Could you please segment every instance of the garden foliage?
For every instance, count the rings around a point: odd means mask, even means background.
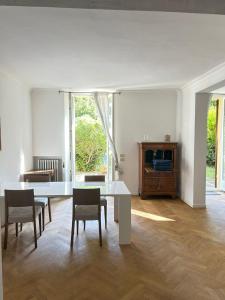
[[[106,151],[106,138],[102,126],[101,122],[98,116],[97,111],[93,97],[81,96],[75,97],[75,107],[76,123],[75,133],[76,147],[76,171],[81,172],[92,172],[96,171],[100,168],[103,163],[104,158]]]

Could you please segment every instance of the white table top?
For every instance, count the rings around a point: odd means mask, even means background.
[[[26,189],[34,189],[34,195],[37,197],[68,197],[72,196],[73,192],[72,193],[73,188],[100,188],[100,194],[103,196],[130,196],[131,194],[123,181],[111,181],[109,182],[43,182],[39,183],[35,182],[34,183],[22,182],[14,182],[4,183],[0,184],[0,197],[4,197],[4,190],[7,189],[17,190]]]

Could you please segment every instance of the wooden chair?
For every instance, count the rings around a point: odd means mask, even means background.
[[[4,245],[4,249],[7,249],[8,235],[8,227],[9,223],[16,223],[16,236],[18,236],[18,224],[21,223],[33,222],[34,230],[34,236],[35,248],[37,248],[37,242],[36,221],[36,217],[39,216],[39,222],[40,236],[41,234],[41,208],[35,205],[34,196],[34,192],[32,188],[28,190],[5,190],[5,230]]]
[[[85,179],[84,177],[85,182],[105,182],[105,175],[85,175]],[[102,207],[104,207],[105,224],[105,228],[107,228],[107,202],[106,198],[101,197],[100,199],[100,203]],[[84,225],[85,227],[85,222]]]
[[[48,207],[49,220],[50,222],[52,221],[51,206],[51,202],[49,197],[42,197],[40,198],[35,198],[35,205],[40,206],[42,210],[42,215],[43,231],[45,227],[45,207]],[[47,182],[51,181],[51,178],[49,174],[33,174],[31,175],[26,177],[26,182]]]
[[[74,237],[74,232],[75,222],[76,220],[77,230],[77,234],[78,236],[79,228],[79,221],[94,220],[98,220],[99,226],[99,240],[100,246],[102,246],[102,242],[101,221],[101,215],[100,194],[100,189],[73,189],[73,197],[72,218],[71,243],[71,248],[73,247]]]

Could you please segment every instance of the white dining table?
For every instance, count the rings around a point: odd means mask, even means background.
[[[34,182],[30,183],[26,182],[12,182],[0,184],[0,199],[3,200],[4,198],[4,190],[7,189],[19,190],[30,189],[34,189],[34,193],[35,197],[43,197],[58,198],[56,197],[67,198],[72,197],[73,193],[73,188],[100,188],[100,196],[109,196],[114,198],[114,220],[119,223],[119,244],[130,244],[131,228],[131,194],[128,189],[126,185],[123,181],[110,181],[108,182],[39,182],[41,183]]]
[[[73,188],[100,188],[100,192],[101,196],[106,196],[113,197],[114,201],[114,220],[119,224],[119,230],[118,241],[120,245],[125,245],[130,244],[131,240],[131,194],[126,185],[123,181],[110,181],[108,182],[44,182],[40,183],[34,182],[35,183],[21,182],[9,182],[0,184],[0,201],[4,201],[4,193],[5,189],[19,190],[30,189],[34,189],[34,193],[35,197],[43,197],[58,198],[56,197],[67,198],[72,197],[73,193]],[[0,252],[0,261],[0,300],[3,299],[2,286],[2,256]],[[1,244],[1,234],[0,236],[0,246]],[[1,205],[2,209],[5,206]],[[0,251],[1,251],[2,247],[1,246]]]

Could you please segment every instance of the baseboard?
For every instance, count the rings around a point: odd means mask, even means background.
[[[206,208],[206,204],[195,204],[191,207],[194,208]]]
[[[184,202],[186,204],[192,208],[206,208],[206,204],[191,204],[188,202],[180,198],[180,200]]]
[[[180,197],[179,199],[183,202],[190,207],[192,207],[192,205]]]

